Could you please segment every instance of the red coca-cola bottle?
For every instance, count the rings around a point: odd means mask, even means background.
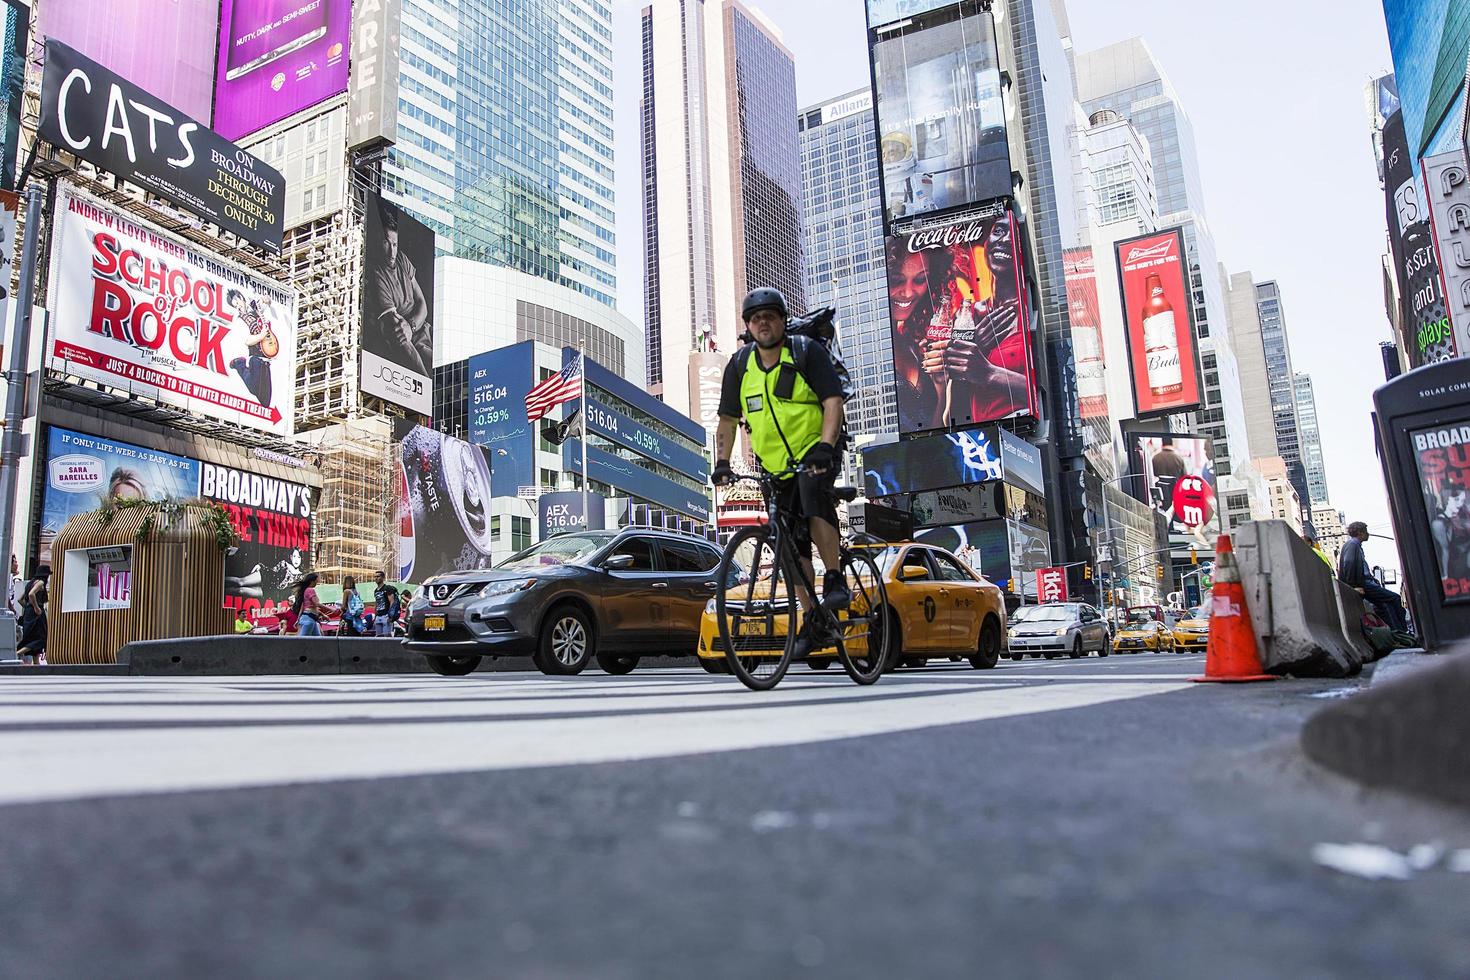
[[[1179,393],[1183,390],[1183,382],[1175,314],[1172,306],[1165,297],[1159,274],[1149,274],[1146,280],[1147,298],[1142,310],[1142,331],[1146,362],[1147,378],[1151,394],[1157,398]]]

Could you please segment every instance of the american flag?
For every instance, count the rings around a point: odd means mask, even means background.
[[[582,396],[582,358],[580,354],[576,359],[568,364],[556,375],[546,378],[530,390],[525,399],[528,422],[535,422],[545,417],[552,409],[565,402]]]

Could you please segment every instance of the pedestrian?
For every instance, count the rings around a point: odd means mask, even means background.
[[[22,601],[24,595],[26,583],[19,573],[20,567],[17,557],[12,553],[10,565],[10,578],[7,599],[8,607],[19,622],[23,614]]]
[[[1314,531],[1310,530],[1304,531],[1304,538],[1314,552],[1327,566],[1331,571],[1335,567],[1333,561],[1324,551]]]
[[[383,637],[392,636],[393,625],[399,617],[401,609],[399,592],[394,586],[386,582],[384,571],[375,572],[374,611],[374,624],[376,635]]]
[[[17,654],[22,663],[37,665],[45,663],[44,654],[48,634],[47,609],[49,600],[48,587],[51,570],[49,565],[40,565],[37,570],[35,577],[26,585],[23,598],[21,633]]]
[[[369,635],[370,630],[365,613],[365,603],[357,591],[357,583],[354,576],[348,575],[343,579],[343,603],[342,626],[347,635],[362,636]]]
[[[1400,632],[1408,632],[1407,618],[1400,596],[1382,586],[1373,576],[1362,545],[1370,538],[1366,523],[1353,521],[1347,528],[1347,541],[1343,544],[1339,557],[1338,578],[1361,595],[1378,610],[1385,622],[1393,629]]]
[[[320,624],[325,617],[325,613],[319,601],[315,586],[320,576],[313,572],[302,578],[297,586],[292,605],[292,611],[298,621],[297,635],[304,637],[308,636],[319,637],[323,635]]]
[[[236,634],[244,635],[249,633],[253,630],[254,625],[246,615],[244,610],[238,610],[234,626]]]
[[[401,606],[402,610],[410,610],[413,600],[413,595],[412,591],[408,589],[403,589]]]

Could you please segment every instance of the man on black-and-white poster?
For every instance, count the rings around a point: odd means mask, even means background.
[[[424,415],[432,411],[434,232],[385,199],[369,194],[366,213],[362,323],[362,387],[365,392]]]

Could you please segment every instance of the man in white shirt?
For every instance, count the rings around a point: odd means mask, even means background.
[[[19,574],[20,566],[16,556],[12,555],[10,565],[10,578],[7,598],[8,606],[18,621],[22,616],[21,601],[25,586],[25,582]]]

